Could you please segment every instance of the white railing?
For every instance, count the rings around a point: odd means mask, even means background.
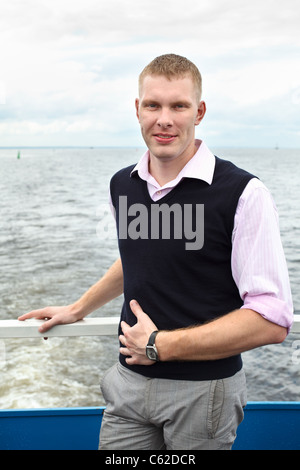
[[[41,320],[31,319],[25,321],[11,320],[0,320],[0,338],[35,338],[50,337],[93,336],[117,335],[118,331],[119,317],[89,317],[75,323],[63,325],[56,325],[48,331],[42,334],[38,331],[38,327],[45,321]],[[300,333],[300,315],[295,315],[293,326],[291,332],[296,333]]]
[[[38,330],[38,328],[45,320],[29,319],[25,321],[11,320],[0,320],[0,338],[30,338],[53,337],[89,336],[114,335],[118,333],[119,317],[89,317],[71,324],[61,325],[57,325],[53,327],[48,331],[42,334]]]

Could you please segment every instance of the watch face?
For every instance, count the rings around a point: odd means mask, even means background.
[[[149,347],[148,345],[146,350],[147,354],[147,357],[151,360],[155,361],[157,360],[157,356],[155,351],[153,347]]]

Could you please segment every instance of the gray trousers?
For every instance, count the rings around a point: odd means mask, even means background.
[[[213,381],[196,381],[157,379],[148,378],[135,373],[117,363],[105,373],[101,381],[102,393],[106,402],[106,408],[103,418],[100,435],[99,450],[230,450],[235,440],[237,427],[243,419],[243,409],[246,404],[246,383],[244,371],[240,371],[232,377]]]

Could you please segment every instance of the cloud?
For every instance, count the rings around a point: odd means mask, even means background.
[[[98,0],[11,0],[2,5],[0,21],[0,42],[6,46],[1,51],[0,92],[5,89],[5,104],[0,101],[0,145],[14,145],[31,139],[32,145],[67,142],[85,145],[134,144],[141,142],[134,112],[134,99],[137,93],[137,77],[142,68],[156,55],[173,52],[187,56],[198,65],[203,75],[205,97],[209,110],[203,130],[209,135],[224,138],[223,115],[226,122],[248,125],[249,116],[258,115],[261,121],[273,118],[286,101],[292,103],[285,126],[299,121],[299,105],[296,98],[300,86],[299,53],[300,42],[298,0],[287,0],[283,3],[276,0],[254,1],[246,3],[239,0],[212,0],[208,2],[196,2],[192,0],[166,2],[137,0],[103,2]]]

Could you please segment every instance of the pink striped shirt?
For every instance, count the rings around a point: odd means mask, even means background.
[[[280,237],[277,211],[273,200],[268,190],[260,180],[253,178],[247,185],[239,200],[235,216],[232,237],[232,273],[243,302],[242,308],[251,309],[259,313],[266,319],[281,326],[285,327],[289,330],[293,322],[293,306],[287,266]],[[205,180],[208,184],[212,183],[215,165],[215,158],[203,141],[195,140],[198,150],[192,159],[188,162],[175,179],[161,187],[149,172],[149,150],[144,154],[133,171],[137,170],[141,179],[147,181],[148,190],[152,200],[156,201],[163,197],[177,185],[181,179],[190,177]]]

